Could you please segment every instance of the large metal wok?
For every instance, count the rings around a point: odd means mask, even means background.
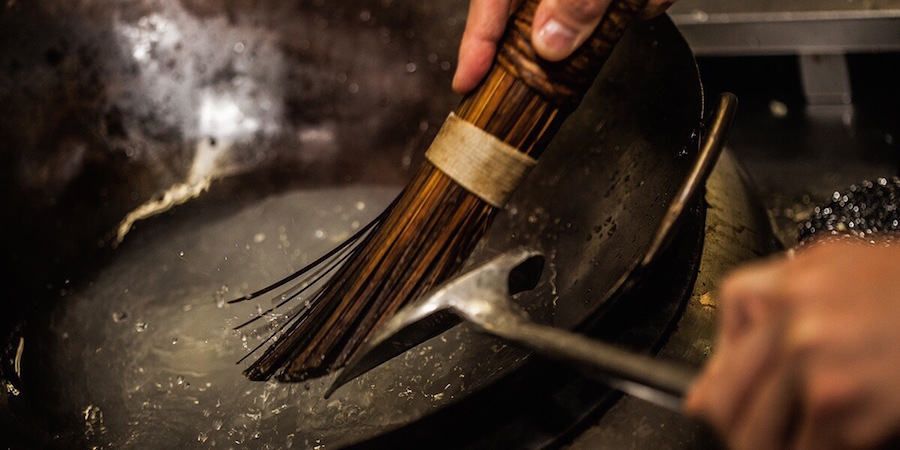
[[[107,1],[57,2],[6,2],[0,12],[0,111],[5,213],[2,225],[11,283],[3,331],[7,334],[0,414],[7,442],[60,447],[331,447],[368,440],[459,406],[467,399],[523,370],[528,354],[459,326],[353,382],[327,401],[321,397],[331,377],[298,384],[246,382],[235,362],[283,318],[273,314],[256,330],[237,332],[231,328],[272,305],[266,302],[226,307],[224,301],[266,285],[316,257],[376,215],[400,189],[455,100],[448,87],[467,2],[369,1],[321,2]],[[657,281],[642,263],[682,184],[696,162],[703,96],[691,52],[671,22],[664,17],[637,25],[627,33],[593,89],[494,226],[473,262],[522,243],[540,248],[548,257],[548,275],[536,290],[520,297],[532,318],[569,329],[598,321],[639,280]],[[695,233],[675,243],[673,292],[688,288],[702,239]],[[160,213],[135,222],[116,250],[111,249],[121,221],[143,204]],[[686,217],[696,227],[702,213]]]

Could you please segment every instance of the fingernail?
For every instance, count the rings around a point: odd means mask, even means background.
[[[540,29],[537,34],[535,43],[538,51],[545,59],[556,60],[562,59],[569,55],[574,49],[577,31],[553,19],[549,19]]]

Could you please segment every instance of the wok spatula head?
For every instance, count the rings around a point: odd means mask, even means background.
[[[478,309],[471,306],[479,305],[478,301],[499,297],[505,298],[518,293],[534,289],[540,279],[544,264],[544,257],[540,252],[520,247],[496,257],[447,282],[422,299],[406,306],[385,323],[346,366],[326,393],[326,398],[341,386],[376,367],[455,326],[463,319],[479,313]],[[489,315],[490,304],[479,303],[486,306],[482,312]]]

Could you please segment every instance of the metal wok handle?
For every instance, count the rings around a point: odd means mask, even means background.
[[[524,320],[500,321],[489,324],[472,322],[487,332],[533,350],[539,354],[565,362],[584,370],[591,376],[602,378],[604,382],[617,389],[639,398],[680,412],[683,397],[697,375],[697,370],[681,364],[658,360],[650,356],[636,353],[564,330]]]
[[[718,97],[716,109],[712,113],[705,121],[703,128],[707,133],[702,138],[702,145],[694,165],[691,171],[675,197],[654,237],[650,247],[640,265],[646,267],[656,259],[659,252],[664,249],[672,237],[685,208],[689,206],[697,193],[705,184],[727,142],[738,103],[737,97],[731,93],[723,93]]]

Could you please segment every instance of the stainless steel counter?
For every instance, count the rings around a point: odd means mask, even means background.
[[[841,54],[853,52],[874,52],[900,49],[900,0],[733,0],[729,1],[711,0],[680,0],[670,9],[670,15],[698,55],[795,54]]]

